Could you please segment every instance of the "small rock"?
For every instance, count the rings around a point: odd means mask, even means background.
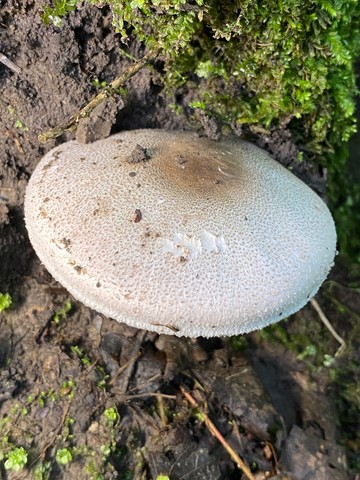
[[[347,480],[347,476],[345,468],[343,468],[344,456],[341,451],[341,447],[329,443],[308,432],[295,425],[293,426],[287,439],[281,454],[280,461],[286,470],[295,476],[296,480]],[[336,465],[330,460],[335,457],[343,460]],[[338,452],[334,455],[335,448]]]

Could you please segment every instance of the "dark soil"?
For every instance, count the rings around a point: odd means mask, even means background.
[[[85,7],[64,19],[62,28],[43,25],[37,1],[0,0],[0,51],[22,68],[19,75],[0,63],[0,293],[10,292],[13,299],[12,307],[0,313],[0,449],[6,456],[13,448],[22,446],[28,453],[27,466],[21,471],[6,470],[3,460],[0,467],[0,478],[73,479],[155,479],[162,474],[172,479],[246,479],[227,452],[205,425],[203,411],[207,412],[225,439],[252,469],[254,478],[337,480],[356,478],[349,471],[346,458],[354,460],[357,445],[338,446],[345,437],[336,406],[339,387],[328,373],[346,367],[346,357],[333,359],[338,346],[309,306],[276,329],[272,328],[237,339],[187,340],[134,330],[107,318],[81,305],[53,280],[40,263],[30,245],[23,221],[23,201],[26,184],[38,161],[52,147],[75,136],[68,133],[44,146],[37,141],[37,134],[66,120],[97,93],[96,80],[109,82],[132,63],[121,49],[136,58],[144,56],[143,46],[132,39],[126,47],[111,30],[111,14],[104,8]],[[191,129],[215,139],[221,134],[217,121],[185,107],[193,92],[184,89],[169,99],[162,91],[162,62],[160,58],[128,81],[124,97],[112,98],[88,120],[83,121],[77,133],[78,139],[87,142],[125,129],[142,128]],[[347,339],[352,336],[352,321],[360,313],[358,292],[347,287],[350,283],[348,271],[339,265],[318,299],[336,329]],[[325,190],[324,173],[296,163],[297,151],[287,130],[266,132],[247,129],[241,133],[270,151],[277,159],[288,165],[321,195]],[[183,393],[184,388],[198,403],[199,411],[190,406]],[[324,354],[334,361],[329,369],[323,364]],[[184,114],[175,113],[171,103],[184,108]],[[317,347],[317,354],[306,355],[310,345]],[[346,428],[357,430],[355,419]]]

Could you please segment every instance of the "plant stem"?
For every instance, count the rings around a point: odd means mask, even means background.
[[[335,356],[339,356],[345,349],[346,347],[346,343],[344,339],[338,334],[324,313],[319,304],[313,297],[310,301],[310,302],[312,306],[317,313],[320,319],[335,339],[339,342],[341,346],[340,347],[336,353]]]

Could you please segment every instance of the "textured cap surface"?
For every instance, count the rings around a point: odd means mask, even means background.
[[[55,148],[41,160],[29,182],[25,202],[25,216],[30,239],[38,255],[52,275],[80,301],[106,315],[135,327],[182,336],[206,336],[233,335],[261,328],[296,312],[315,294],[331,268],[336,250],[336,235],[333,220],[324,202],[308,187],[258,147],[235,138],[229,138],[217,143],[188,132],[169,132],[158,130],[138,130],[117,134],[89,145],[68,142]]]

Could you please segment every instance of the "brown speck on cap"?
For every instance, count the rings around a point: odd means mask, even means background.
[[[136,208],[135,213],[134,223],[139,223],[142,219],[142,214],[140,210],[141,209],[137,209]]]

